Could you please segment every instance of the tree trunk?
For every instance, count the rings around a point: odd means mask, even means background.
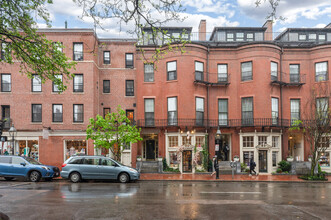
[[[316,165],[316,158],[312,158],[311,165],[311,169],[310,176],[314,176],[314,172]]]

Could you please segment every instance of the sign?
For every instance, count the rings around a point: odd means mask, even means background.
[[[43,137],[43,139],[48,139],[49,137],[49,130],[47,129],[43,129],[42,135]]]
[[[215,151],[219,151],[219,144],[215,144]]]
[[[7,136],[0,136],[0,141],[3,142],[7,141]]]

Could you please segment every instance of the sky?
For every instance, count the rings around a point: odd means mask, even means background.
[[[186,10],[181,15],[186,18],[183,22],[171,22],[166,25],[168,26],[193,27],[192,32],[198,32],[199,23],[201,19],[205,19],[207,23],[207,32],[212,32],[214,27],[261,27],[265,23],[267,15],[271,10],[268,0],[257,8],[255,4],[255,0],[181,0],[182,5]],[[285,17],[285,20],[276,20],[273,26],[274,36],[276,36],[287,28],[303,28],[307,27],[312,28],[322,28],[331,23],[331,0],[280,0],[276,15]],[[53,0],[54,3],[46,6],[50,14],[53,28],[63,28],[66,20],[68,24],[68,28],[93,28],[93,21],[89,18],[81,19],[82,11],[72,0]],[[133,29],[133,24],[123,25],[120,26],[116,20],[108,21],[103,24],[104,30],[100,28],[96,28],[97,35],[101,38],[128,38],[135,37],[126,32]],[[38,23],[39,27],[43,28],[46,25]]]

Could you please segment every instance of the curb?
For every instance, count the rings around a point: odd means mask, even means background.
[[[277,181],[259,180],[221,180],[223,179],[215,180],[175,180],[177,179],[171,180],[159,180],[155,179],[151,180],[143,179],[137,180],[142,182],[146,181],[150,181],[161,182],[161,181],[168,182],[214,182],[212,183],[219,182],[223,182],[221,183],[228,182],[238,182],[242,183],[247,182],[253,183],[254,182],[273,183],[324,183],[326,184],[331,183],[330,181]]]

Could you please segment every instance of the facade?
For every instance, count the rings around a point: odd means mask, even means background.
[[[50,39],[64,43],[66,55],[77,61],[74,79],[69,82],[67,90],[59,94],[50,82],[41,85],[37,78],[29,79],[19,74],[19,64],[1,64],[0,69],[1,77],[0,108],[2,118],[9,118],[11,122],[6,124],[7,130],[12,122],[18,131],[15,143],[15,154],[34,156],[42,162],[59,166],[70,156],[77,153],[109,155],[109,152],[95,149],[92,140],[86,140],[85,130],[91,118],[98,114],[103,115],[114,110],[119,104],[127,113],[128,117],[142,129],[143,141],[127,147],[122,156],[122,162],[136,167],[136,157],[141,156],[143,161],[156,161],[160,158],[165,158],[170,167],[177,168],[182,172],[197,172],[201,170],[203,152],[208,152],[210,156],[217,155],[220,160],[229,161],[237,158],[248,165],[252,156],[257,165],[257,170],[261,173],[270,173],[276,170],[278,162],[290,155],[297,161],[307,161],[310,153],[308,144],[300,132],[290,132],[289,128],[295,119],[302,119],[307,101],[313,87],[321,85],[330,86],[329,76],[331,57],[331,25],[323,28],[287,29],[273,40],[272,24],[269,20],[261,27],[215,27],[212,33],[206,33],[206,21],[202,20],[199,27],[199,33],[192,33],[190,27],[166,28],[168,36],[160,36],[154,41],[149,29],[144,30],[146,34],[136,47],[135,40],[125,39],[99,39],[91,29],[54,29],[40,30]],[[188,39],[189,43],[185,47],[185,54],[175,51],[167,53],[164,58],[155,63],[147,63],[142,56],[151,57],[155,49],[155,44],[162,46],[179,38]],[[330,147],[321,160],[322,169],[330,171]],[[9,149],[12,143],[3,141],[0,150]],[[216,132],[219,128],[222,137],[215,142]],[[4,132],[4,136],[8,136],[8,132]]]
[[[134,84],[135,78],[134,59],[135,49],[134,45],[135,41],[123,39],[122,40],[110,39],[99,40],[92,29],[45,29],[38,31],[46,35],[48,39],[62,43],[64,47],[63,52],[77,62],[76,69],[72,71],[76,76],[67,82],[68,87],[66,91],[59,93],[56,86],[48,81],[43,85],[37,77],[30,79],[19,73],[19,62],[12,65],[2,63],[0,67],[1,77],[1,83],[0,102],[2,119],[8,118],[3,135],[8,137],[6,142],[1,142],[0,148],[3,154],[5,150],[11,152],[12,143],[8,131],[12,123],[17,130],[15,140],[15,155],[24,155],[33,157],[42,162],[60,167],[65,160],[72,155],[79,154],[86,154],[90,155],[99,154],[106,155],[110,153],[94,148],[92,140],[86,140],[86,128],[89,123],[89,118],[94,117],[98,114],[103,115],[116,109],[119,103],[133,121],[135,112],[135,99]],[[123,163],[131,165],[131,149],[129,145],[123,154]],[[67,79],[62,78],[65,83]]]
[[[307,29],[288,29],[274,40],[272,36],[272,24],[269,20],[260,28],[216,27],[207,40],[204,21],[201,21],[198,35],[189,33],[191,42],[185,46],[185,53],[171,52],[156,64],[157,68],[152,69],[151,64],[137,61],[137,124],[143,128],[143,140],[138,146],[138,153],[144,160],[154,160],[159,157],[166,158],[169,166],[177,168],[182,172],[193,172],[200,170],[201,162],[199,161],[204,145],[208,145],[209,155],[217,155],[220,160],[229,161],[239,157],[240,162],[249,165],[252,156],[256,162],[258,173],[269,173],[276,171],[278,162],[290,155],[297,161],[308,161],[309,147],[300,132],[289,132],[289,126],[297,119],[303,119],[302,115],[313,87],[320,84],[331,85],[328,76],[331,54],[331,27]],[[166,42],[149,40],[150,35],[146,29],[147,36],[141,46],[147,54],[153,55],[155,41],[159,45]],[[321,162],[323,169],[330,170],[330,152],[326,151]],[[176,30],[172,28],[170,34],[175,39],[181,32],[181,28]],[[221,132],[221,141],[215,141],[215,135],[218,128]],[[183,38],[186,38],[186,34],[190,28],[186,28]]]

